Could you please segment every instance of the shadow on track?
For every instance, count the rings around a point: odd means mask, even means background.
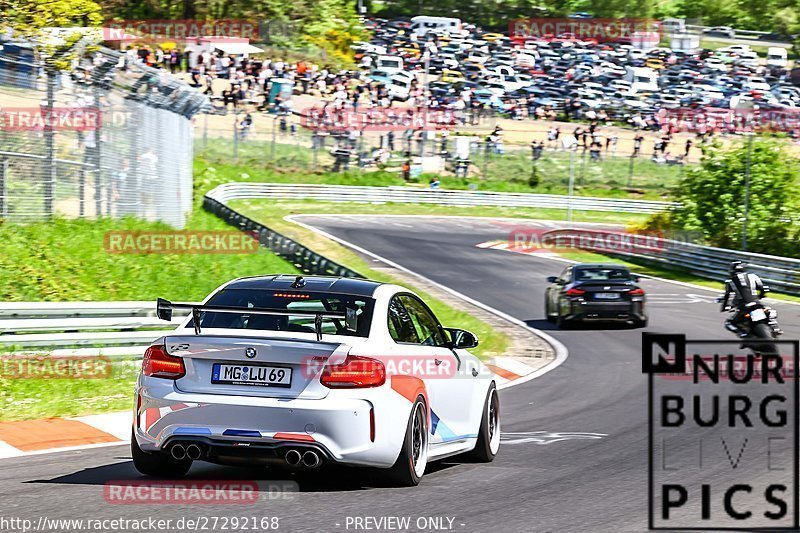
[[[292,481],[297,483],[300,492],[341,492],[394,487],[391,483],[384,478],[385,470],[369,468],[352,468],[330,465],[321,467],[314,471],[293,471],[281,468],[222,466],[199,462],[194,464],[183,480],[254,481]],[[103,485],[135,480],[175,481],[175,479],[145,477],[137,472],[129,458],[121,456],[115,458],[122,462],[84,469],[50,479],[29,480],[24,482],[36,484]],[[428,465],[425,479],[435,479],[436,473],[461,464],[469,464],[469,460],[455,461],[449,459]],[[268,483],[263,483],[263,489],[269,490]]]
[[[571,322],[565,327],[560,328],[555,324],[543,319],[532,319],[524,321],[530,327],[545,331],[605,331],[628,330],[637,329],[637,327],[625,322],[599,322]]]

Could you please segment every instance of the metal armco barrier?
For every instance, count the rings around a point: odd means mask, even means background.
[[[111,302],[0,302],[0,347],[10,348],[15,347],[26,350],[34,348],[54,348],[68,346],[90,347],[103,346],[128,347],[146,346],[159,337],[175,329],[189,314],[184,311],[176,311],[171,324],[155,317],[155,301],[118,301]],[[128,352],[142,354],[145,348],[133,348]]]
[[[800,295],[800,259],[744,252],[728,249],[705,246],[668,239],[655,239],[655,245],[612,248],[604,244],[613,240],[601,237],[614,233],[598,230],[553,230],[547,234],[579,237],[597,235],[597,239],[583,239],[582,249],[669,269],[685,271],[712,280],[723,281],[729,278],[729,266],[732,261],[741,261],[749,265],[751,271],[759,275],[767,286],[777,292],[794,295]],[[597,243],[605,243],[598,247]]]
[[[387,187],[263,183],[247,183],[235,182],[218,186],[206,195],[206,206],[212,201],[225,205],[229,200],[269,198],[294,199],[311,199],[335,202],[385,203],[408,203],[462,206],[535,207],[565,209],[569,207],[575,210],[652,214],[664,211],[677,204],[668,202],[556,195],[455,190],[437,190],[397,186]]]
[[[323,275],[346,277],[363,278],[364,276],[319,254],[286,236],[279,233],[239,213],[225,205],[225,200],[216,199],[210,193],[205,196],[203,205],[206,210],[221,218],[229,224],[243,231],[257,232],[261,245],[271,250],[281,257],[289,261],[306,274]]]

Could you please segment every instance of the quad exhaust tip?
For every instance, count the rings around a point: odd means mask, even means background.
[[[287,452],[285,456],[285,462],[291,466],[297,466],[301,462],[302,458],[300,452],[296,450],[292,449]]]
[[[305,466],[310,468],[314,468],[320,465],[321,461],[319,456],[316,452],[312,451],[308,451],[303,454],[302,459]]]
[[[176,444],[171,447],[170,453],[173,458],[177,460],[181,460],[185,458],[187,454],[186,448],[180,444]]]
[[[199,460],[202,455],[202,449],[196,444],[191,444],[186,447],[186,455],[189,459],[194,460]]]

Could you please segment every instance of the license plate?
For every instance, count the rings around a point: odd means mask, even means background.
[[[759,321],[766,320],[766,314],[764,310],[760,309],[755,309],[757,310],[753,310],[750,314],[750,317],[753,322],[757,322]]]
[[[215,363],[212,368],[211,384],[225,384],[254,386],[277,387],[291,387],[291,368],[259,365],[235,364],[231,364]]]
[[[620,298],[620,294],[618,293],[595,293],[595,299],[613,300],[618,299]]]

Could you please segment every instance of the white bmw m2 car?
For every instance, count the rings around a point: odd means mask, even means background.
[[[277,464],[292,468],[313,469],[325,463],[383,468],[396,485],[418,485],[428,462],[465,453],[477,461],[493,461],[500,444],[499,399],[492,372],[466,350],[479,343],[473,333],[443,326],[418,296],[402,287],[359,279],[278,275],[235,279],[216,290],[202,303],[173,303],[159,298],[156,311],[160,318],[171,321],[173,309],[191,310],[191,315],[172,333],[157,340],[146,350],[136,388],[134,423],[131,444],[134,466],[143,474],[162,477],[184,476],[194,460],[240,465]]]

